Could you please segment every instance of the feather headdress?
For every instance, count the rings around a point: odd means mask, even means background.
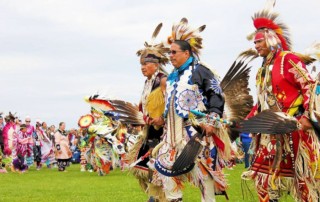
[[[10,112],[9,111],[9,115],[5,116],[5,121],[8,122],[11,120],[12,121],[16,120],[15,119],[15,114],[13,114]]]
[[[191,27],[188,25],[188,21],[186,18],[182,18],[180,22],[178,24],[174,24],[172,28],[172,32],[170,36],[168,38],[168,44],[172,44],[174,41],[179,40],[187,41],[190,45],[193,53],[197,55],[195,56],[199,56],[200,52],[200,49],[202,49],[202,39],[199,34],[201,32],[205,29],[206,25],[203,25],[198,28],[195,29]]]
[[[143,64],[148,61],[159,63],[162,65],[166,65],[169,61],[167,54],[170,50],[169,48],[164,45],[164,43],[155,43],[155,40],[160,31],[162,27],[162,23],[160,23],[153,32],[151,40],[149,43],[147,42],[144,43],[144,48],[137,51],[136,55],[140,56],[140,60],[141,64]]]
[[[253,19],[253,23],[256,29],[257,30],[253,33],[248,36],[248,40],[252,40],[255,35],[256,32],[258,32],[263,31],[268,47],[277,49],[280,45],[282,49],[286,51],[290,51],[292,46],[288,27],[278,19],[279,15],[278,13],[273,12],[273,8],[275,5],[276,0],[267,0],[266,4],[263,10],[256,12],[252,18]]]

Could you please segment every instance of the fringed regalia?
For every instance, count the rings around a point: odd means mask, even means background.
[[[139,111],[143,113],[143,118],[145,123],[141,132],[141,136],[126,156],[124,160],[131,163],[130,170],[137,178],[142,189],[147,193],[149,197],[157,201],[165,201],[164,193],[161,186],[157,186],[151,183],[153,173],[153,162],[151,167],[149,167],[150,161],[154,162],[154,156],[152,156],[151,152],[160,141],[160,139],[163,133],[163,127],[154,126],[150,124],[150,121],[155,118],[159,118],[163,113],[165,104],[163,88],[160,83],[166,78],[166,73],[162,67],[169,62],[166,54],[170,48],[164,47],[163,43],[156,44],[154,41],[161,29],[163,23],[160,23],[156,28],[152,35],[152,38],[150,43],[145,42],[145,47],[137,52],[137,55],[140,56],[140,61],[141,65],[146,65],[146,63],[153,63],[158,66],[156,72],[149,78],[145,82],[139,106]]]
[[[270,199],[278,199],[282,193],[290,192],[297,201],[317,201],[318,197],[316,190],[316,182],[319,177],[319,140],[313,129],[306,131],[299,130],[288,134],[281,135],[259,134],[255,137],[255,155],[250,170],[242,175],[245,177],[250,177],[254,179],[259,196],[260,201],[267,201]],[[308,117],[309,105],[311,90],[314,84],[314,80],[310,76],[307,71],[305,65],[298,56],[290,52],[284,51],[273,51],[267,57],[263,65],[259,70],[257,76],[258,104],[250,114],[255,114],[267,109],[284,112],[294,117],[298,120],[304,116]]]
[[[78,123],[81,128],[85,129],[86,134],[82,140],[81,147],[81,172],[86,170],[93,171],[91,170],[97,171],[98,175],[103,176],[109,173],[113,163],[115,159],[113,153],[113,145],[115,148],[124,147],[121,145],[117,145],[117,138],[112,134],[117,128],[118,126],[114,124],[110,118],[106,116],[98,109],[92,108],[91,113],[80,118]]]
[[[197,133],[188,120],[189,111],[194,110],[205,111],[218,117],[222,115],[224,103],[220,86],[217,77],[209,69],[194,61],[195,65],[189,65],[184,71],[180,72],[178,77],[174,80],[167,80],[165,117],[167,121],[165,135],[159,151],[155,166],[157,170],[154,181],[158,183],[163,184],[167,199],[171,200],[175,199],[182,198],[182,182],[189,181],[196,186],[200,188],[203,201],[213,201],[215,193],[219,194],[224,193],[227,187],[226,181],[221,169],[227,160],[231,158],[230,141],[228,134],[221,124],[217,122],[215,126],[218,132],[214,136],[208,137],[205,136],[201,141],[204,146],[196,159],[194,167],[188,167],[180,173],[174,174],[171,169],[174,163],[188,142]],[[216,156],[211,155],[217,150]]]
[[[261,41],[266,44],[258,48],[269,50],[265,54],[263,63],[257,74],[256,80],[257,92],[257,104],[252,110],[248,117],[251,117],[257,113],[266,114],[271,111],[278,113],[282,113],[286,116],[290,117],[296,125],[301,118],[305,118],[310,121],[310,108],[311,103],[310,99],[313,93],[315,82],[311,77],[306,68],[304,61],[308,62],[308,57],[291,52],[291,42],[289,32],[287,26],[278,20],[278,14],[272,11],[276,1],[268,1],[264,9],[256,13],[253,18],[254,25],[257,30],[250,38],[255,36],[255,43]],[[246,179],[250,178],[254,180],[260,201],[278,200],[283,193],[290,193],[296,201],[318,201],[319,197],[318,192],[317,181],[319,181],[319,145],[319,140],[314,129],[304,131],[297,127],[289,133],[285,131],[281,134],[273,133],[272,134],[258,133],[253,140],[253,146],[255,153],[251,168],[247,171],[243,173],[242,178]],[[276,120],[267,119],[258,126],[252,126],[258,130],[266,127]]]
[[[13,160],[13,165],[16,171],[26,171],[28,168],[27,164],[26,166],[25,158],[27,155],[27,154],[32,152],[28,146],[28,144],[31,140],[28,137],[27,133],[25,132],[20,131],[17,133],[15,133],[13,141],[13,155],[14,153]]]
[[[54,163],[56,163],[56,161],[54,151],[53,144],[49,137],[48,138],[48,134],[45,130],[41,130],[43,131],[42,136],[42,138],[40,139],[42,147],[41,148],[41,154],[42,154],[41,158],[41,162],[44,163],[49,167]]]
[[[141,138],[139,140],[134,146],[134,147],[126,156],[125,160],[132,163],[142,158],[144,160],[139,161],[134,167],[130,169],[134,175],[138,178],[141,186],[144,191],[147,191],[148,186],[150,180],[150,172],[152,172],[147,164],[149,161],[150,150],[156,146],[160,142],[160,138],[163,133],[163,127],[154,127],[156,126],[146,124],[143,129]],[[151,79],[145,81],[145,83],[139,107],[144,116],[147,123],[149,118],[151,120],[150,114],[155,113],[148,111],[151,106],[155,108],[157,105],[161,109],[154,109],[160,111],[159,117],[163,113],[164,107],[164,96],[162,91],[160,87],[160,80],[166,77],[164,73],[157,71],[152,77]],[[151,101],[150,97],[154,97]]]

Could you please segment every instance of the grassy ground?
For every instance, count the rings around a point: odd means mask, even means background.
[[[14,173],[0,174],[0,201],[30,201],[34,202],[39,201],[45,201],[49,202],[54,201],[97,202],[95,201],[114,202],[142,202],[147,201],[146,195],[141,191],[137,181],[132,175],[127,172],[123,172],[117,169],[113,171],[108,175],[103,177],[98,176],[97,173],[80,172],[79,165],[72,165],[67,170],[69,172],[58,172],[57,169],[51,169],[44,168],[37,172],[33,166],[27,173],[22,174]],[[239,164],[235,169],[226,171],[230,187],[228,191],[230,202],[242,201],[258,201],[251,182],[247,184],[254,197],[246,190],[244,194],[246,198],[243,200],[240,176],[243,171],[243,164]],[[200,193],[197,188],[186,185],[183,198],[185,202],[195,202],[200,201]],[[216,196],[217,201],[227,201],[224,196]],[[293,201],[289,196],[280,201]]]

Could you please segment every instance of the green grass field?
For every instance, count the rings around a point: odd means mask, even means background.
[[[101,177],[96,174],[98,173],[80,172],[79,163],[67,168],[68,172],[58,172],[57,169],[50,169],[44,168],[37,172],[34,167],[24,174],[14,173],[0,174],[0,201],[33,201],[44,201],[48,202],[55,201],[94,202],[98,201],[111,202],[143,202],[147,201],[147,196],[141,190],[136,179],[130,173],[121,171],[118,169],[112,171],[109,175]],[[227,178],[230,185],[228,192],[229,197],[229,201],[233,202],[240,201],[258,201],[252,183],[246,182],[254,197],[247,191],[244,192],[245,198],[243,200],[240,175],[244,171],[243,164],[238,164],[234,170],[226,170]],[[184,202],[195,202],[200,201],[200,193],[198,189],[186,184],[183,198]],[[227,201],[224,196],[216,196],[217,201]],[[291,202],[292,200],[289,196],[281,200]]]

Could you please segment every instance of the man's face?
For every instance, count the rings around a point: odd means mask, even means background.
[[[42,128],[47,129],[47,125],[44,121],[42,124]]]
[[[53,131],[54,133],[55,129],[55,126],[52,125],[50,128],[52,132]]]
[[[155,73],[157,69],[159,64],[156,63],[146,62],[143,65],[142,63],[141,70],[143,75],[149,79],[151,78],[154,73]]]
[[[28,127],[30,125],[31,119],[25,119],[25,123]]]
[[[4,121],[2,117],[0,119],[0,125],[2,125]]]
[[[66,127],[64,122],[60,127],[61,130],[65,130],[65,126]]]
[[[182,66],[187,60],[190,56],[190,55],[188,51],[183,51],[181,50],[179,45],[172,42],[170,50],[171,51],[170,56],[170,60],[172,65],[176,68],[178,68]]]
[[[260,32],[259,31],[256,35],[254,42],[255,44],[255,48],[257,51],[259,55],[259,56],[264,57],[265,57],[270,53],[270,49],[267,46],[266,40],[265,39],[262,33]]]

